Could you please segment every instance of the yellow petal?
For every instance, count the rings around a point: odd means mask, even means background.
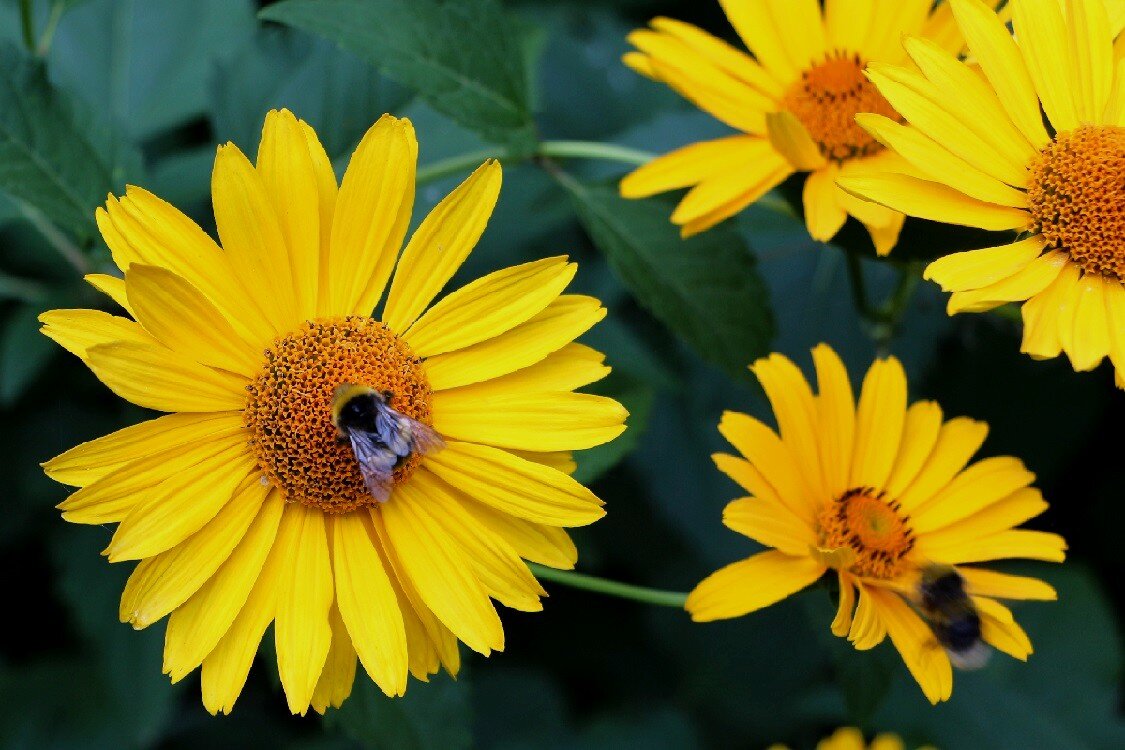
[[[1125,286],[1119,283],[1105,283],[1103,292],[1105,308],[1104,312],[1110,336],[1110,353],[1114,366],[1118,373],[1125,372]]]
[[[775,500],[759,497],[736,499],[728,504],[723,511],[723,523],[729,528],[766,546],[775,548],[789,555],[798,556],[806,554],[810,546],[815,546],[817,540],[814,530],[795,516],[786,508]]]
[[[960,417],[949,420],[942,426],[932,450],[921,469],[907,487],[897,496],[904,512],[909,513],[942,489],[961,471],[983,443],[988,431],[988,424]]]
[[[1014,4],[1013,20],[1015,37],[1018,41],[1023,59],[1049,120],[1057,132],[1071,130],[1080,124],[1070,73],[1073,64],[1069,57],[1067,33],[1061,5],[1057,0],[1021,0]]]
[[[302,120],[298,120],[309,152],[316,178],[319,219],[319,251],[317,301],[317,314],[321,317],[333,315],[329,298],[329,270],[331,262],[331,238],[332,226],[338,194],[338,186],[334,170],[330,160],[314,129]]]
[[[1035,578],[1002,573],[984,569],[961,567],[957,571],[965,579],[967,592],[975,596],[985,596],[1005,599],[1053,601],[1057,599],[1057,594],[1054,588],[1045,582]]]
[[[830,627],[832,633],[838,637],[842,637],[848,634],[852,626],[854,609],[856,602],[856,589],[850,577],[841,571],[838,575],[839,597],[836,615]]]
[[[850,487],[884,487],[892,471],[904,428],[907,402],[906,376],[901,364],[895,357],[874,362],[864,379],[856,415],[856,433]]]
[[[745,44],[770,75],[781,81],[795,80],[801,70],[800,64],[792,59],[786,39],[781,33],[781,28],[773,16],[774,11],[778,10],[776,0],[748,3],[741,0],[720,0],[720,4],[727,17]]]
[[[1048,507],[1039,490],[1032,487],[1024,487],[1001,499],[992,498],[992,502],[970,515],[928,533],[918,539],[917,548],[919,556],[945,555],[944,548],[957,545],[969,540],[1008,530],[1044,512]]]
[[[389,278],[408,226],[414,200],[417,153],[417,141],[410,121],[384,115],[367,131],[353,155],[343,178],[334,210],[328,271],[329,308],[333,314],[369,315],[376,305]]]
[[[378,540],[370,526],[369,513],[359,512],[342,515],[333,519],[333,560],[338,607],[359,658],[368,674],[386,695],[399,696],[405,692],[408,670],[407,640],[401,611],[386,570],[376,549]],[[395,503],[400,502],[403,492],[395,493]]]
[[[1019,529],[1013,529],[985,536],[950,541],[941,547],[931,546],[925,547],[932,561],[955,564],[1007,559],[1027,559],[1060,562],[1065,560],[1066,543],[1062,537],[1052,533]]]
[[[520,557],[550,567],[562,569],[572,569],[577,561],[577,549],[565,530],[561,528],[539,524],[498,511],[475,501],[464,499],[463,503],[466,509],[478,522],[513,548]]]
[[[90,368],[110,390],[132,403],[159,411],[176,412],[208,412],[241,410],[246,403],[245,378],[219,371],[197,363],[181,354],[158,344],[124,341],[116,343],[98,344],[87,350]]]
[[[221,453],[240,447],[245,448],[246,438],[243,425],[225,419],[218,430],[187,443],[165,445],[158,451],[115,466],[105,474],[71,495],[58,506],[65,520],[76,523],[100,524],[122,521],[141,501],[150,497],[156,486],[179,475],[192,472],[198,464]]]
[[[305,319],[316,317],[319,280],[321,232],[318,176],[306,135],[301,125],[289,110],[270,110],[266,115],[257,156],[257,170],[267,197],[272,203],[287,250],[288,261],[298,317]]]
[[[817,376],[818,394],[816,401],[819,447],[824,487],[827,497],[835,497],[847,490],[850,469],[852,461],[855,426],[855,401],[847,371],[840,357],[827,344],[819,344],[812,351]]]
[[[488,160],[437,205],[417,228],[403,252],[389,292],[382,319],[395,333],[401,333],[409,328],[458,269],[475,246],[483,232],[495,206],[501,187],[501,169],[499,161]]]
[[[951,315],[965,311],[978,312],[990,309],[1007,302],[1022,301],[1033,297],[1048,287],[1060,274],[1062,270],[1069,262],[1067,255],[1059,251],[1051,251],[1033,260],[1026,266],[1009,277],[980,288],[962,292],[955,292],[950,299],[946,310]]]
[[[722,415],[719,430],[723,437],[743,454],[768,483],[781,502],[806,523],[811,525],[823,497],[816,495],[809,478],[800,471],[795,458],[789,449],[774,432],[761,422],[747,415],[727,411]]]
[[[581,344],[569,343],[532,365],[486,381],[443,391],[442,394],[455,394],[462,399],[473,394],[488,398],[517,394],[545,396],[549,393],[570,391],[600,380],[610,373],[612,369],[604,364],[605,356],[600,352]]]
[[[329,706],[338,708],[351,694],[355,676],[357,655],[337,607],[335,605],[331,608],[329,617],[332,634],[331,644],[325,665],[313,694],[312,703],[314,710],[323,715]]]
[[[894,465],[885,487],[891,497],[899,497],[909,485],[913,482],[931,454],[938,440],[942,425],[942,410],[935,401],[919,401],[911,405],[907,410],[900,444]]]
[[[832,49],[853,50],[868,49],[865,45],[867,38],[877,16],[875,5],[878,0],[827,0],[824,4],[824,20],[828,42]]]
[[[182,604],[200,588],[228,558],[257,515],[269,490],[252,477],[235,494],[213,519],[185,540],[167,551],[141,561],[134,570],[121,597],[119,613],[122,622],[128,622],[136,629],[144,628],[160,619]]]
[[[234,434],[242,430],[242,419],[238,414],[226,413],[196,413],[170,414],[127,427],[105,436],[77,445],[43,464],[44,471],[51,478],[61,483],[84,488],[125,465],[141,458],[205,441],[214,436]]]
[[[409,482],[396,489],[396,494],[380,508],[387,532],[402,567],[428,608],[459,638],[475,651],[487,655],[494,650],[504,650],[504,635],[500,621],[485,591],[472,571],[472,565],[461,550],[447,535],[426,508],[426,496]],[[400,495],[408,498],[400,503]]]
[[[825,566],[807,556],[791,556],[775,550],[758,553],[747,559],[726,566],[713,573],[698,584],[689,595],[685,607],[695,622],[704,622],[741,616],[775,603],[805,588],[819,578],[825,571]]]
[[[96,289],[109,297],[118,305],[124,309],[131,315],[133,315],[127,296],[123,277],[106,274],[87,274],[82,278]]]
[[[803,204],[806,227],[811,237],[820,242],[829,242],[842,227],[846,221],[848,215],[838,197],[840,190],[835,184],[840,170],[834,163],[810,173],[805,181],[803,191]]]
[[[289,541],[292,536],[293,524],[289,523],[289,531],[273,545],[245,603],[215,648],[203,659],[201,677],[202,698],[205,707],[212,714],[231,711],[241,691],[265,631],[275,617],[283,577],[289,572],[291,564],[288,557],[291,553]]]
[[[544,452],[524,451],[509,451],[514,455],[550,467],[567,474],[573,474],[578,468],[571,451]]]
[[[703,180],[690,190],[674,211],[671,218],[677,225],[711,226],[736,213],[782,182],[793,170],[786,159],[774,150],[773,146],[766,140],[757,141],[734,161],[730,162],[725,170]]]
[[[778,98],[784,95],[784,88],[781,83],[767,72],[751,57],[720,39],[691,24],[664,17],[659,17],[652,20],[651,24],[654,29],[665,33],[691,48],[692,52],[707,60],[732,76],[744,82],[767,96]]]
[[[1018,208],[1028,208],[1027,194],[1015,189],[978,169],[960,157],[952,153],[916,128],[902,125],[880,114],[862,113],[855,116],[856,122],[882,144],[898,153],[928,179],[941,183],[980,201]]]
[[[1000,246],[949,254],[934,261],[925,270],[923,278],[937,282],[944,291],[962,291],[980,288],[1012,276],[1026,267],[1042,253],[1045,243],[1041,235],[1034,235],[1017,242]]]
[[[285,503],[280,493],[274,489],[269,495],[237,546],[212,577],[181,606],[171,613],[167,626],[164,653],[164,671],[175,684],[203,662],[224,636],[248,601],[274,542]],[[272,620],[274,610],[271,606],[268,615]]]
[[[950,662],[944,650],[937,646],[930,628],[897,594],[867,586],[866,591],[873,599],[889,636],[913,676],[930,702],[935,704],[948,699],[952,691],[952,671]]]
[[[981,637],[987,643],[1014,658],[1025,661],[1033,651],[1031,641],[1021,627],[1016,623],[1010,610],[1000,603],[984,597],[972,597],[972,601],[981,618]]]
[[[535,364],[584,333],[605,316],[606,310],[596,298],[577,295],[561,295],[540,312],[525,322],[500,335],[450,353],[437,355],[426,360],[425,367],[430,384],[435,391],[439,391],[488,380]]]
[[[943,527],[973,514],[1031,484],[1036,476],[1026,469],[1020,460],[1012,457],[991,457],[980,461],[960,473],[941,491],[927,501],[915,507],[911,515],[911,526],[916,533],[924,534]]]
[[[883,225],[875,225],[864,222],[865,228],[868,232],[877,255],[881,257],[887,256],[897,243],[906,217],[900,213],[895,213],[890,223]]]
[[[991,7],[980,0],[950,0],[949,4],[975,60],[993,87],[1002,105],[1014,124],[1034,148],[1041,148],[1051,141],[1043,125],[1037,93],[1015,42],[1003,22]]]
[[[1105,290],[1109,284],[1120,286],[1119,281],[1104,281],[1100,276],[1085,274],[1073,288],[1071,302],[1072,318],[1068,326],[1066,320],[1060,320],[1060,342],[1076,371],[1086,371],[1094,369],[1111,350],[1109,320],[1106,313]]]
[[[931,10],[932,3],[922,0],[876,0],[876,6],[871,10],[873,17],[864,44],[860,49],[868,59],[874,60],[899,61],[903,56],[902,47],[904,37],[917,36],[922,30]]]
[[[879,614],[878,608],[869,586],[859,586],[859,604],[856,610],[854,619],[848,633],[848,639],[856,649],[862,651],[869,650],[880,644],[885,638],[887,633],[886,626]]]
[[[1030,298],[1022,307],[1024,328],[1021,351],[1035,358],[1043,359],[1058,356],[1062,349],[1060,334],[1060,321],[1080,278],[1078,267],[1072,263],[1063,263],[1062,267],[1054,281],[1040,293]]]
[[[302,320],[296,297],[295,283],[277,211],[257,171],[237,147],[229,143],[218,148],[212,179],[212,197],[219,236],[234,273],[247,295],[264,314],[278,334],[287,333]]]
[[[131,509],[117,528],[106,551],[110,562],[142,559],[165,551],[182,542],[216,516],[255,469],[256,462],[244,443],[239,443],[201,461],[188,470],[172,475]]]
[[[1066,18],[1069,46],[1068,65],[1069,85],[1074,99],[1076,114],[1083,123],[1100,123],[1112,90],[1114,70],[1113,49],[1113,39],[1106,3],[1102,0],[1070,0],[1066,5]]]
[[[206,297],[185,280],[166,269],[134,262],[126,273],[126,286],[131,308],[139,323],[164,345],[196,362],[253,378],[262,365],[260,352],[252,343],[240,338],[230,324]]]
[[[827,163],[818,146],[798,118],[790,112],[783,110],[766,114],[767,135],[773,148],[787,160],[794,170],[803,171],[813,171],[826,167]]]
[[[620,194],[626,198],[642,198],[671,190],[692,186],[723,172],[732,161],[739,161],[748,152],[755,152],[762,147],[763,139],[755,136],[735,135],[708,141],[693,143],[656,158],[623,178],[620,184]]]
[[[1030,222],[1029,214],[1022,210],[979,201],[944,185],[901,174],[886,173],[878,175],[842,177],[836,182],[842,189],[859,198],[871,201],[907,215],[934,221],[996,231],[1025,228]]]
[[[290,711],[302,715],[307,711],[327,657],[331,642],[329,611],[333,602],[333,578],[325,526],[325,515],[321,510],[294,503],[285,508],[275,545],[284,551],[285,562],[279,583],[275,630],[275,643],[279,673]]]
[[[825,492],[822,481],[818,448],[815,399],[808,383],[801,372],[792,361],[780,354],[774,354],[755,361],[751,368],[769,399],[783,440],[815,495],[823,496]]]
[[[569,476],[549,467],[519,458],[502,450],[482,445],[449,441],[444,449],[426,457],[424,468],[479,502],[503,512],[535,522],[555,526],[577,526],[592,523],[604,515],[600,501],[593,493]]]
[[[156,341],[136,323],[123,317],[114,316],[99,310],[82,309],[46,311],[37,318],[43,325],[41,332],[89,365],[88,352],[90,348],[103,344],[129,341],[157,345]]]

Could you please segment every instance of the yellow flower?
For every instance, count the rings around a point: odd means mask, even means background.
[[[831,735],[818,742],[815,750],[903,750],[905,746],[901,738],[894,734],[888,733],[878,734],[869,745],[864,740],[862,732],[858,728],[844,727],[838,729]],[[777,744],[770,747],[769,750],[788,750],[788,746]],[[934,750],[931,746],[918,750]]]
[[[948,255],[930,264],[925,275],[952,293],[948,313],[985,311],[1009,302],[1023,302],[1024,336],[1021,350],[1037,358],[1052,358],[1066,351],[1075,370],[1093,370],[1106,355],[1115,363],[1118,383],[1125,386],[1125,164],[1125,68],[1114,67],[1112,27],[1104,0],[1073,0],[1064,7],[1058,0],[1020,0],[1014,3],[1014,36],[981,0],[952,0],[951,5],[979,72],[923,39],[907,39],[904,44],[916,68],[871,65],[867,74],[909,124],[870,114],[856,117],[869,133],[904,157],[909,167],[896,173],[842,179],[839,184],[852,193],[917,217],[992,230],[1014,230],[1022,235],[1011,244]]]
[[[671,217],[686,236],[701,232],[741,211],[795,172],[808,172],[803,195],[806,225],[811,236],[818,241],[832,240],[850,215],[866,225],[878,254],[885,255],[894,247],[904,220],[903,214],[856,199],[835,186],[837,177],[893,168],[902,161],[854,123],[854,114],[872,111],[899,119],[887,101],[862,74],[869,62],[898,62],[904,58],[900,42],[902,34],[920,34],[954,54],[964,48],[947,5],[920,0],[877,3],[872,0],[825,0],[823,12],[817,0],[719,0],[727,16],[753,57],[692,25],[665,18],[652,20],[652,28],[633,32],[628,39],[639,51],[627,52],[623,61],[635,70],[668,86],[741,134],[685,146],[642,167],[624,179],[620,190],[625,197],[640,198],[678,188],[691,188]]]
[[[211,185],[220,246],[177,209],[137,187],[97,211],[98,224],[124,279],[103,275],[90,280],[128,311],[132,319],[94,310],[57,310],[43,314],[44,332],[78,357],[116,394],[143,407],[171,413],[73,448],[45,464],[47,475],[79,489],[59,506],[68,522],[118,525],[106,551],[111,562],[139,560],[121,598],[120,619],[142,629],[168,615],[163,669],[176,682],[201,665],[203,702],[211,713],[233,709],[266,628],[273,623],[280,680],[293,713],[339,705],[350,694],[357,658],[385,694],[403,695],[409,672],[422,681],[442,667],[452,674],[459,668],[458,639],[482,655],[504,647],[504,632],[490,598],[519,611],[540,611],[543,591],[521,558],[560,568],[573,567],[577,552],[563,527],[592,523],[604,514],[599,499],[570,477],[570,451],[605,443],[621,433],[626,412],[612,399],[571,392],[606,375],[602,354],[572,341],[606,314],[595,298],[563,293],[577,267],[561,256],[497,271],[434,301],[481,236],[501,189],[501,165],[488,160],[425,217],[399,256],[414,202],[417,144],[411,122],[385,115],[364,135],[339,186],[324,150],[309,125],[285,111],[268,114],[255,166],[231,143],[218,148]],[[390,407],[440,432],[445,447],[423,456],[413,452],[396,465],[390,499],[380,505],[367,490],[351,448],[338,440],[331,412],[334,389],[345,382],[391,392]],[[381,319],[369,317],[382,298]]]
[[[701,582],[689,596],[686,607],[697,622],[737,617],[782,600],[834,570],[840,588],[839,609],[830,629],[862,651],[874,647],[888,635],[931,703],[948,699],[952,690],[951,661],[918,611],[919,573],[932,565],[956,566],[979,615],[984,642],[1021,660],[1032,652],[1030,641],[998,599],[1055,599],[1053,588],[1037,579],[997,573],[966,564],[1011,558],[1063,561],[1065,542],[1056,534],[1012,528],[1047,509],[1030,471],[1016,458],[998,456],[968,464],[985,439],[987,425],[963,417],[944,421],[939,405],[924,400],[907,407],[906,374],[896,359],[877,360],[866,374],[857,406],[843,362],[826,344],[813,349],[819,393],[815,396],[798,367],[777,353],[751,366],[773,406],[779,432],[748,415],[725,412],[718,430],[745,458],[716,453],[716,465],[751,495],[729,503],[722,517],[726,526],[771,548],[721,569]]]

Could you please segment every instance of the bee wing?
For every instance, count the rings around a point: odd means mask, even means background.
[[[444,441],[438,433],[430,427],[415,420],[410,419],[410,427],[411,433],[413,450],[418,453],[423,454],[432,453],[445,447]],[[405,420],[410,418],[403,417]]]
[[[364,482],[372,496],[380,503],[388,499],[392,485],[393,471],[399,457],[381,442],[377,434],[349,428],[348,434],[353,452],[356,457]]]
[[[399,456],[405,456],[412,452],[423,454],[430,453],[444,447],[444,440],[430,427],[401,413],[383,404],[376,415],[376,426],[380,438]]]

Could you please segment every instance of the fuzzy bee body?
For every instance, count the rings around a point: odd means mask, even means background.
[[[975,669],[984,665],[990,653],[981,636],[981,619],[974,604],[966,592],[962,576],[952,566],[930,565],[922,569],[918,592],[919,606],[938,642],[948,653],[953,664],[962,669]]]
[[[343,384],[336,389],[333,401],[332,417],[341,441],[349,441],[367,488],[376,501],[385,502],[389,496],[393,481],[393,471],[409,456],[415,453],[426,454],[444,447],[442,439],[432,428],[400,413],[390,406],[393,394],[354,384]]]

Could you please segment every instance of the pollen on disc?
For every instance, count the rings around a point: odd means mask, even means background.
[[[329,513],[344,513],[375,502],[366,487],[349,443],[340,441],[331,416],[333,393],[341,383],[353,383],[392,393],[391,406],[401,413],[427,425],[432,424],[432,393],[422,362],[407,344],[379,321],[362,317],[308,321],[295,331],[277,339],[265,353],[262,369],[249,388],[243,421],[252,433],[251,444],[264,475],[291,501],[317,507]],[[412,474],[421,458],[412,454],[394,472],[394,482],[401,482]]]

